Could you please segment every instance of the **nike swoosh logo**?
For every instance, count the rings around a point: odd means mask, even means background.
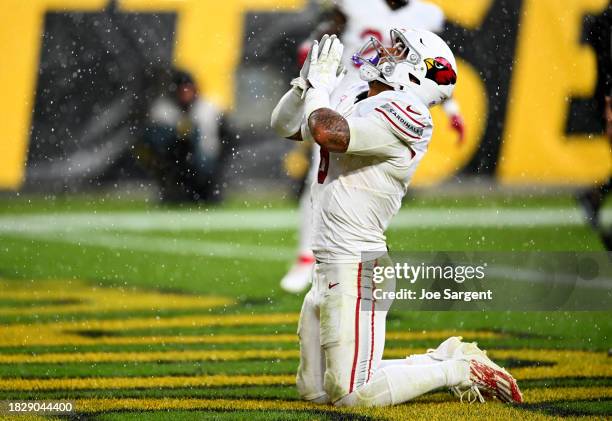
[[[331,289],[333,288],[339,284],[339,282],[333,284],[332,283],[328,283],[328,288]]]
[[[412,109],[411,105],[408,105],[406,109],[407,111],[417,115],[421,115],[422,114]]]

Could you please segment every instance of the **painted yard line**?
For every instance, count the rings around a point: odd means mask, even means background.
[[[67,341],[76,340],[83,337],[77,332],[90,331],[116,331],[138,329],[181,328],[204,328],[221,326],[288,325],[296,325],[299,317],[299,313],[278,313],[274,314],[217,315],[192,315],[162,318],[153,317],[103,320],[88,320],[24,324],[10,324],[0,326],[0,344],[7,346],[28,346],[30,337],[35,342],[51,342],[59,338],[63,338]]]
[[[524,397],[527,403],[535,403],[571,400],[583,400],[604,399],[608,399],[612,398],[612,388],[603,386],[599,387],[581,387],[553,388],[538,388],[528,389],[524,391]]]
[[[206,256],[212,258],[234,258],[286,262],[295,257],[295,249],[291,247],[277,247],[262,245],[258,245],[235,242],[213,242],[209,241],[172,238],[166,238],[120,233],[113,234],[87,231],[63,233],[57,232],[30,232],[26,231],[21,233],[11,232],[7,234],[47,241],[99,247],[131,251],[136,250],[145,252],[166,253],[181,255]]]
[[[534,361],[552,362],[554,365],[534,367],[521,367],[512,369],[512,373],[516,378],[521,380],[530,379],[571,377],[612,377],[612,363],[606,352],[594,352],[567,350],[514,349],[512,350],[491,350],[489,354],[493,360],[498,359],[520,359]]]
[[[74,353],[12,354],[0,354],[0,364],[61,363],[92,363],[129,361],[134,362],[173,361],[239,361],[253,359],[267,359],[271,360],[286,359],[299,359],[299,353],[298,349],[292,350],[264,349],[260,350],[201,350],[154,352],[92,352]],[[612,377],[612,365],[608,360],[607,354],[581,351],[557,350],[491,350],[492,359],[515,359],[548,362],[551,366],[519,367],[512,370],[512,374],[519,380],[532,379],[559,378]],[[424,349],[412,348],[394,348],[385,350],[385,358],[403,358],[408,355],[422,353]]]
[[[75,408],[80,412],[99,412],[129,410],[140,410],[144,411],[159,410],[192,410],[196,409],[209,410],[226,410],[230,409],[237,410],[276,410],[287,411],[293,410],[297,411],[308,410],[328,410],[338,412],[338,408],[331,406],[324,406],[306,402],[298,401],[267,400],[245,399],[196,399],[174,398],[154,398],[150,399],[130,398],[121,398],[119,399],[79,399],[75,401]]]
[[[113,336],[91,337],[86,335],[87,331],[82,331],[78,334],[73,332],[53,329],[50,335],[40,331],[35,324],[31,326],[8,331],[4,334],[0,329],[0,347],[19,346],[53,346],[68,345],[72,346],[91,345],[128,345],[151,344],[224,344],[247,343],[297,343],[297,334],[220,334],[198,335],[164,336],[140,336],[136,337],[128,336],[117,337]],[[387,341],[398,341],[443,340],[451,336],[462,336],[470,340],[510,338],[511,336],[495,332],[483,331],[439,331],[417,332],[401,332],[393,331],[386,334]],[[51,327],[46,327],[47,332]]]
[[[177,211],[78,213],[70,213],[14,215],[5,215],[0,217],[0,232],[8,233],[41,232],[74,232],[82,230],[174,231],[193,230],[205,231],[276,230],[294,230],[298,225],[298,215],[296,210],[274,210],[245,210]],[[448,227],[527,227],[550,226],[580,226],[585,224],[583,216],[577,208],[568,207],[531,209],[517,208],[407,208],[400,211],[391,224],[391,228]],[[604,221],[612,221],[612,209],[605,209],[602,214]]]
[[[73,330],[103,330],[144,329],[184,327],[240,326],[263,325],[296,324],[299,318],[299,313],[273,313],[269,314],[242,314],[220,315],[193,315],[170,317],[153,317],[118,319],[94,319],[28,324],[12,324],[0,326],[0,336],[6,336],[5,332],[13,333],[17,331],[24,331],[35,327],[44,330],[63,330],[68,331]]]
[[[78,399],[75,403],[76,412],[139,411],[202,410],[283,411],[326,411],[347,414],[356,413],[376,419],[402,420],[409,419],[433,419],[442,414],[460,414],[468,419],[525,419],[527,415],[529,420],[548,420],[557,418],[536,412],[527,413],[518,407],[491,402],[487,405],[471,405],[461,404],[447,394],[443,396],[439,393],[427,395],[416,400],[414,404],[380,408],[342,408],[329,405],[320,405],[299,401],[243,399],[196,399],[174,398],[155,398],[143,399],[135,398],[113,399]],[[525,391],[524,396],[527,403],[605,399],[612,397],[612,389],[604,387],[580,388],[563,388],[531,389]]]
[[[255,359],[295,359],[299,357],[299,350],[260,349],[262,350],[201,350],[141,352],[137,351],[129,352],[86,352],[64,353],[43,353],[34,355],[25,353],[19,354],[0,354],[0,364],[56,363],[115,362],[129,361],[134,362],[169,361],[233,361]]]
[[[2,299],[19,300],[34,302],[41,300],[59,300],[59,304],[51,305],[39,305],[33,304],[26,307],[0,307],[0,315],[58,314],[73,313],[95,313],[102,314],[115,311],[163,310],[182,309],[202,309],[206,310],[233,304],[233,300],[223,297],[189,295],[185,294],[163,293],[153,291],[138,291],[127,288],[104,288],[88,286],[78,283],[66,281],[64,290],[57,289],[53,290],[49,289],[43,290],[38,287],[27,290],[12,290],[2,289]],[[5,283],[0,282],[0,287],[6,287]]]
[[[98,390],[119,389],[140,389],[209,387],[264,385],[295,385],[295,375],[228,375],[220,374],[218,375],[180,376],[138,377],[88,377],[66,378],[30,379],[16,378],[0,378],[0,390],[15,391],[19,390],[30,391],[55,390],[83,390],[94,389]],[[554,397],[553,393],[542,394],[549,399]],[[533,391],[538,389],[528,389],[530,394],[536,395]],[[584,390],[586,388],[575,388]]]
[[[203,375],[201,376],[174,376],[152,377],[128,377],[94,378],[31,379],[0,379],[0,390],[14,390],[35,391],[48,390],[125,389],[168,388],[238,386],[249,385],[290,385],[295,383],[295,375],[238,375],[234,376],[222,375]]]

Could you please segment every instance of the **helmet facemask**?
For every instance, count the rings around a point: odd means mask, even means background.
[[[360,76],[363,80],[368,82],[376,80],[391,86],[395,89],[401,89],[395,84],[388,80],[394,73],[398,64],[402,63],[406,63],[414,66],[421,62],[422,58],[417,49],[415,49],[399,30],[391,29],[391,36],[393,47],[391,50],[387,48],[376,37],[371,37],[352,58],[353,62],[359,67]]]

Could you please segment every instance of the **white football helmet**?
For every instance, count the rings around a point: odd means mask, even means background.
[[[353,61],[360,66],[360,76],[362,80],[369,82],[377,80],[399,91],[410,89],[428,106],[438,104],[451,97],[457,80],[457,66],[453,53],[445,42],[438,36],[430,31],[418,30],[393,29],[390,31],[392,48],[387,48],[373,36],[353,57]]]

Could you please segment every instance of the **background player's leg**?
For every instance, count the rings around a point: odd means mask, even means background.
[[[299,206],[299,217],[300,217],[298,253],[300,258],[310,258],[310,262],[314,264],[314,255],[311,249],[312,229],[312,223],[313,215],[311,199],[311,184],[313,180],[309,171],[309,174],[305,183],[304,191],[300,199]]]
[[[312,223],[313,213],[311,199],[311,185],[316,178],[318,163],[319,146],[316,145],[312,147],[312,154],[311,163],[299,203],[299,222],[298,255],[297,260],[281,281],[281,286],[286,292],[298,293],[304,291],[309,285],[311,281],[310,276],[315,259],[311,249],[312,229]]]

